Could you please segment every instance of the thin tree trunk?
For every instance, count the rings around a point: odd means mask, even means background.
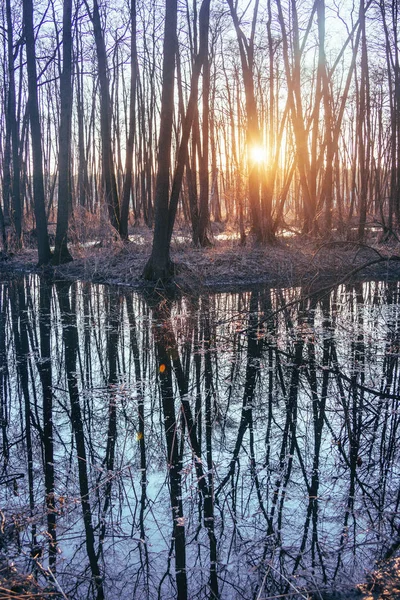
[[[209,132],[210,110],[209,106],[210,88],[210,79],[209,42],[209,30],[210,0],[208,0],[202,3],[199,15],[199,23],[200,45],[199,53],[203,52],[200,59],[203,65],[202,113],[202,153],[200,159],[200,187],[199,210],[199,240],[202,247],[210,246],[211,243],[207,234],[210,227],[209,200]]]
[[[110,222],[118,232],[120,213],[112,150],[111,129],[111,105],[108,76],[107,58],[104,37],[101,25],[98,2],[93,0],[93,12],[92,14],[85,0],[89,16],[92,22],[97,54],[100,89],[100,110],[101,132],[102,160],[102,173],[104,185],[105,198]]]
[[[359,217],[358,238],[360,242],[364,240],[367,213],[368,177],[368,152],[367,148],[369,131],[367,113],[367,105],[368,99],[367,95],[368,83],[368,63],[366,39],[365,8],[364,0],[360,0],[360,16],[361,42],[361,70],[360,93],[360,99],[358,113],[358,120],[357,131],[359,155],[359,175],[360,181],[359,204]]]
[[[208,51],[208,22],[207,15],[209,11],[210,0],[204,0],[200,9],[200,19],[203,23],[203,27],[200,31],[200,40],[199,51],[194,62],[191,80],[190,94],[186,113],[182,127],[182,134],[179,146],[176,166],[173,179],[169,207],[169,230],[168,228],[169,244],[171,241],[173,228],[181,189],[184,170],[188,154],[188,146],[189,138],[197,108],[198,90],[198,82],[201,69]],[[207,28],[204,27],[204,21],[207,21]],[[208,191],[207,193],[207,208],[208,206]],[[200,222],[200,210],[199,212],[199,224]],[[199,237],[200,235],[200,224],[199,226]]]
[[[263,242],[262,218],[260,202],[260,172],[257,164],[255,164],[251,157],[251,152],[253,148],[261,145],[261,138],[258,121],[257,106],[254,87],[253,73],[254,63],[254,39],[258,10],[259,1],[256,0],[254,7],[251,36],[249,41],[247,41],[241,29],[236,7],[232,0],[227,0],[232,18],[235,27],[241,61],[243,81],[245,91],[247,124],[246,133],[246,140],[249,166],[248,185],[249,200],[252,230],[258,242]]]
[[[33,4],[32,0],[23,0],[23,15],[26,49],[26,55],[28,78],[28,107],[31,131],[33,170],[33,180],[34,206],[37,236],[38,252],[38,264],[43,265],[48,264],[51,258],[51,253],[49,244],[45,206],[45,198],[43,172],[42,142],[42,138],[39,115],[36,61],[35,42],[33,18]]]
[[[317,8],[317,12],[319,39],[319,66],[321,77],[322,92],[324,108],[325,132],[325,142],[326,152],[325,171],[322,190],[322,194],[325,205],[325,232],[330,235],[332,227],[333,199],[333,164],[335,152],[335,148],[332,137],[333,127],[332,104],[332,100],[329,88],[329,80],[327,70],[327,66],[325,48],[325,0],[318,0]]]
[[[0,202],[0,231],[2,239],[3,250],[6,254],[8,250],[7,243],[7,239],[5,226],[3,210]]]
[[[129,205],[132,188],[133,151],[136,128],[136,102],[137,64],[136,26],[136,0],[131,0],[131,54],[130,58],[131,64],[130,104],[129,119],[129,132],[126,151],[125,176],[123,187],[122,198],[120,221],[120,235],[122,239],[128,239],[128,227]]]
[[[296,5],[294,0],[290,3],[292,7],[294,59],[294,65],[291,72],[289,60],[289,41],[288,36],[284,22],[281,0],[276,0],[278,9],[278,17],[282,33],[282,46],[288,90],[288,100],[292,118],[293,129],[296,145],[296,153],[297,163],[303,199],[303,212],[304,216],[303,229],[305,233],[310,233],[316,228],[315,217],[316,204],[309,187],[310,161],[308,146],[308,137],[304,122],[301,94],[300,67],[300,51],[298,25]]]
[[[169,186],[171,155],[172,129],[173,122],[174,104],[175,55],[177,47],[177,0],[166,0],[166,6],[163,49],[163,70],[160,127],[158,147],[157,172],[155,195],[155,224],[152,249],[151,255],[144,269],[143,277],[149,281],[168,280],[173,273],[173,267],[170,258],[170,247],[168,226],[169,214]]]
[[[62,264],[73,260],[68,248],[68,227],[70,207],[72,203],[71,176],[71,131],[72,109],[72,33],[71,29],[72,11],[72,0],[64,0],[63,5],[63,69],[60,84],[60,100],[61,104],[59,136],[59,155],[58,202],[57,223],[54,254],[53,259],[53,264]]]
[[[76,56],[76,106],[77,115],[78,137],[78,197],[77,199],[79,206],[89,208],[89,181],[87,160],[85,150],[84,133],[85,135],[84,124],[83,88],[83,79],[79,62],[79,56]]]
[[[12,221],[14,228],[17,248],[20,248],[22,244],[22,213],[20,183],[20,165],[19,150],[20,144],[17,119],[16,118],[15,70],[14,65],[13,36],[13,31],[11,15],[11,5],[10,0],[6,0],[7,33],[8,49],[9,88],[8,91],[8,122],[11,134],[12,158],[13,175],[12,178]]]

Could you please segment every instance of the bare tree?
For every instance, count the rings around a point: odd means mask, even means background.
[[[101,132],[102,166],[102,173],[104,188],[105,198],[109,216],[110,222],[117,231],[119,230],[119,223],[120,213],[112,150],[111,129],[111,103],[109,85],[107,58],[104,36],[101,24],[99,8],[97,0],[93,0],[93,12],[85,1],[88,13],[93,25],[93,31],[95,40],[97,57],[100,88],[100,110]]]
[[[23,0],[23,13],[28,81],[28,109],[30,124],[32,148],[34,209],[35,213],[38,251],[38,261],[39,265],[44,265],[50,262],[51,254],[48,236],[43,173],[42,134],[40,124],[39,112],[36,62],[35,39],[33,19],[33,5],[32,0]]]
[[[165,20],[163,50],[163,70],[160,125],[157,162],[158,168],[157,173],[155,195],[155,224],[152,251],[151,255],[145,267],[143,275],[146,280],[168,280],[174,272],[170,258],[170,246],[167,223],[169,222],[169,186],[171,155],[172,129],[174,108],[175,55],[177,46],[177,0],[166,0]]]
[[[20,144],[18,126],[16,115],[15,71],[15,59],[13,43],[13,28],[11,14],[11,4],[10,0],[6,0],[7,38],[8,60],[8,71],[9,75],[8,88],[7,119],[7,124],[10,130],[11,135],[12,157],[12,167],[13,171],[12,178],[12,221],[14,228],[17,247],[20,247],[22,243],[22,213],[20,183],[20,168],[19,145]]]
[[[384,34],[385,49],[390,107],[390,157],[387,158],[390,165],[390,182],[387,232],[390,236],[393,232],[393,227],[396,219],[398,226],[400,218],[400,46],[398,22],[399,14],[399,7],[398,2],[385,2],[385,0],[380,0],[379,6]]]
[[[366,9],[365,0],[360,0],[359,12],[359,16],[361,35],[361,75],[359,92],[358,115],[357,125],[358,145],[359,175],[360,179],[359,206],[359,218],[358,237],[361,242],[364,238],[367,212],[369,181],[370,154],[369,149],[370,122],[369,117],[369,104],[368,100],[369,92],[369,79],[368,56],[366,37]]]
[[[72,205],[71,174],[70,170],[71,160],[71,129],[72,107],[72,34],[71,30],[72,8],[72,0],[64,0],[63,5],[63,68],[61,76],[60,88],[61,106],[60,112],[58,180],[58,201],[57,224],[53,264],[60,264],[71,261],[72,257],[68,249],[68,230],[69,212]]]
[[[262,224],[263,217],[260,202],[260,188],[261,180],[258,165],[253,162],[251,158],[252,147],[261,145],[261,134],[258,122],[257,106],[254,85],[254,54],[255,46],[254,42],[257,20],[259,4],[259,0],[255,2],[250,36],[248,40],[241,29],[236,5],[234,5],[233,0],[227,0],[235,28],[239,48],[246,102],[246,116],[247,120],[246,129],[246,139],[249,165],[248,188],[251,219],[251,226],[256,238],[259,242],[263,241],[264,235]]]
[[[209,197],[209,140],[210,118],[210,71],[209,48],[209,33],[210,1],[203,3],[199,15],[199,24],[200,42],[203,46],[202,48],[203,54],[201,58],[203,65],[202,113],[202,153],[200,159],[200,187],[199,210],[199,239],[201,246],[210,246],[210,241],[207,234],[210,224]]]
[[[194,64],[191,80],[190,95],[182,129],[182,135],[177,154],[177,161],[171,188],[171,194],[169,194],[169,180],[171,156],[172,126],[174,107],[174,81],[176,42],[177,8],[176,3],[167,0],[164,39],[163,80],[160,129],[158,155],[158,168],[156,186],[155,207],[156,211],[152,253],[144,269],[143,278],[150,280],[168,280],[173,274],[173,266],[170,256],[170,246],[182,183],[184,169],[187,162],[188,143],[196,108],[199,76],[208,47],[207,40],[204,35],[200,41],[199,51]],[[210,0],[203,0],[200,12],[200,22],[208,14]]]
[[[131,50],[130,54],[131,72],[130,95],[129,126],[129,132],[127,142],[125,168],[125,177],[123,186],[121,210],[119,229],[120,234],[123,239],[127,239],[128,235],[128,227],[129,205],[131,195],[132,185],[133,152],[136,126],[136,94],[138,66],[137,59],[136,26],[136,0],[131,0],[130,12],[131,24]]]

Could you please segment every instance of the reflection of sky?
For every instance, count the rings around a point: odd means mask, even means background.
[[[396,361],[399,283],[391,285],[392,303],[384,301],[390,290],[385,284],[371,283],[340,287],[327,298],[328,315],[319,302],[314,312],[298,313],[301,288],[274,289],[259,299],[263,324],[258,333],[267,342],[260,359],[255,396],[250,401],[253,408],[254,457],[260,492],[267,514],[271,513],[276,480],[282,480],[273,521],[275,534],[281,535],[281,544],[268,559],[274,568],[280,568],[274,557],[284,550],[281,562],[288,577],[303,536],[309,494],[304,479],[311,481],[313,471],[314,423],[311,357],[315,354],[315,374],[319,404],[324,376],[324,344],[334,342],[337,358],[329,363],[329,382],[319,464],[318,527],[320,546],[330,576],[335,565],[348,499],[350,476],[346,458],[341,454],[339,444],[349,453],[349,425],[353,407],[349,377],[357,375],[357,382],[378,391],[387,382],[391,393],[397,393],[397,380],[390,385],[385,371],[388,354]],[[139,588],[143,591],[144,542],[140,540],[140,446],[138,438],[138,405],[140,394],[135,377],[131,337],[134,328],[128,318],[126,301],[107,287],[78,284],[70,289],[72,298],[76,292],[79,345],[78,377],[89,464],[91,502],[96,523],[104,505],[105,483],[111,476],[113,483],[105,544],[106,585],[110,598],[141,596],[132,590],[132,573],[141,572]],[[354,399],[363,427],[360,439],[361,466],[357,468],[357,477],[369,494],[363,495],[357,483],[354,512],[343,552],[343,571],[339,578],[363,578],[363,568],[371,564],[377,553],[375,527],[380,527],[384,541],[390,533],[386,520],[379,522],[374,502],[383,502],[386,516],[393,508],[398,488],[398,451],[390,429],[396,426],[397,403],[358,389]],[[212,434],[215,489],[227,473],[241,420],[248,361],[247,327],[251,293],[209,296],[214,402],[218,409]],[[172,526],[170,513],[164,427],[157,380],[149,309],[142,298],[132,295],[144,395],[147,496],[144,525],[149,561],[151,598],[166,569]],[[266,527],[250,466],[249,433],[247,429],[236,465],[235,492],[230,481],[221,493],[215,515],[219,549],[220,573],[243,592],[256,582],[266,542]],[[87,561],[83,539],[76,456],[69,418],[69,401],[63,366],[62,332],[57,297],[54,292],[52,329],[53,357],[56,495],[66,498],[56,526],[62,552],[58,577],[67,588],[81,576]],[[193,592],[207,580],[208,540],[203,527],[199,532],[197,484],[190,447],[185,430],[182,467],[182,494],[187,540],[188,572]],[[181,361],[190,350],[189,397],[193,408],[197,391],[193,358],[193,326],[202,333],[206,322],[205,301],[200,297],[198,308],[186,297],[173,305],[170,323],[178,343]],[[20,394],[13,355],[12,320],[7,318],[7,354],[10,377],[10,428],[15,440],[21,440]],[[39,438],[35,429],[35,516],[40,532],[39,539],[45,544],[43,506],[43,481]],[[107,472],[104,466],[110,399],[116,404],[118,418],[115,471]],[[118,347],[118,381],[107,387],[108,367],[107,344],[112,318],[119,324]],[[296,446],[281,453],[288,404],[293,393],[297,394]],[[26,511],[26,482],[16,497],[6,488],[0,488],[2,504],[9,510]],[[18,441],[11,449],[10,470],[25,471],[24,446]],[[33,334],[31,344],[35,338],[39,279],[31,278]],[[298,584],[306,583],[310,557],[310,537],[299,570]],[[304,343],[297,388],[292,387],[296,373],[294,355],[297,343]],[[33,360],[32,364],[37,398],[36,421],[41,422],[40,380]],[[387,454],[393,458],[386,476],[386,496],[381,499],[380,482]],[[204,365],[202,361],[200,385],[204,404]],[[180,415],[178,391],[175,386],[175,415]],[[354,345],[357,340],[361,359],[355,360]],[[229,584],[220,598],[232,598]],[[76,597],[86,599],[83,582]],[[264,319],[270,309],[276,315],[271,322]],[[171,594],[170,582],[165,580],[164,594]],[[29,527],[22,534],[26,552]],[[201,342],[197,350],[203,361],[204,349]],[[320,583],[321,573],[315,566],[315,578]],[[385,426],[389,438],[380,437]],[[293,469],[285,482],[291,460]],[[334,369],[345,377],[339,381]]]

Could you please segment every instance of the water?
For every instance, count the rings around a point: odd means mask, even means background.
[[[394,550],[399,542],[399,427],[400,283],[371,282],[343,285],[328,293],[312,295],[301,287],[167,300],[148,300],[133,292],[84,283],[53,283],[31,276],[0,282],[0,400],[1,450],[0,499],[1,515],[0,554],[22,572],[33,572],[42,586],[53,587],[70,599],[182,598],[259,599],[285,595],[295,598],[334,589],[345,591],[362,581],[377,560]]]

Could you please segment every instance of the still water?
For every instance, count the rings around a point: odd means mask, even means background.
[[[369,282],[343,285],[327,293],[312,295],[302,287],[204,296],[192,298],[149,300],[135,293],[81,282],[52,284],[35,276],[0,282],[0,402],[1,450],[0,501],[1,515],[0,552],[21,571],[33,573],[41,583],[69,599],[259,599],[281,596],[300,598],[337,589],[345,592],[365,577],[376,561],[400,547],[399,521],[400,507],[399,429],[400,283]]]

